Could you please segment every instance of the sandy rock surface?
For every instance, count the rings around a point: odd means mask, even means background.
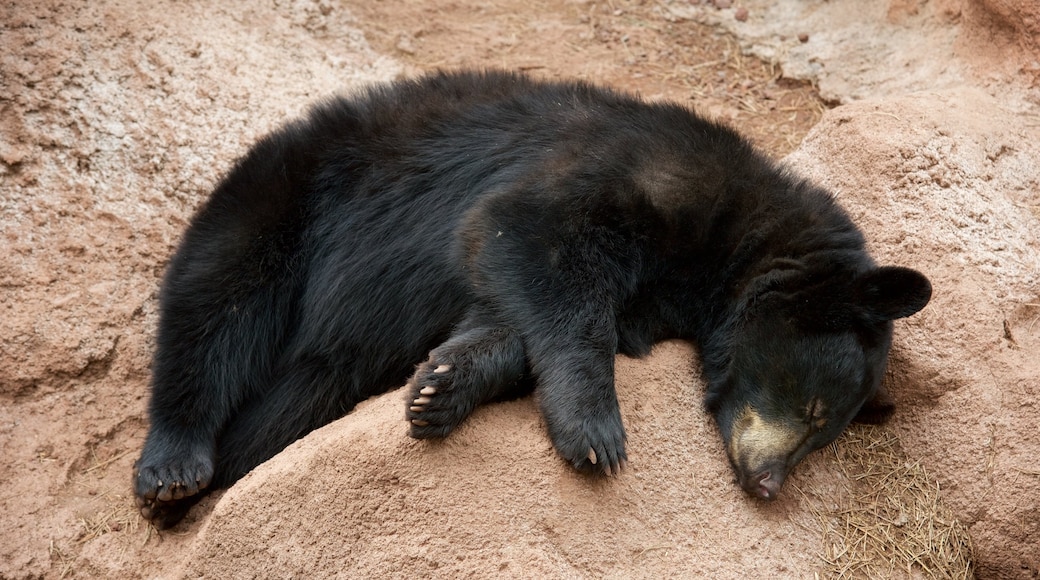
[[[989,87],[1005,105],[1022,111],[1040,104],[1040,93],[1024,90],[1009,92],[1004,89],[1012,77],[1034,86],[1040,73],[1040,6],[1030,0],[890,0],[886,2],[864,2],[856,0],[813,0],[802,2],[774,2],[766,0],[746,0],[727,10],[716,10],[710,2],[674,2],[667,4],[671,17],[709,22],[735,33],[745,51],[776,63],[786,77],[811,80],[819,89],[821,98],[832,103],[847,103],[863,99],[897,96],[911,92],[975,85]],[[745,20],[734,17],[741,7],[749,14]]]
[[[1040,578],[1040,418],[1040,75],[1040,8],[1029,0],[732,2],[727,9],[710,2],[512,2],[460,8],[449,2],[358,4],[328,0],[206,3],[127,0],[71,4],[48,0],[0,5],[0,246],[0,578],[129,577],[519,576],[568,577],[824,577],[840,574],[961,578],[961,530],[968,532],[980,578]],[[856,430],[796,469],[780,501],[766,505],[747,499],[734,484],[715,429],[700,407],[701,385],[692,348],[667,342],[645,360],[618,359],[618,392],[629,435],[630,469],[620,478],[594,482],[573,474],[553,453],[532,399],[488,406],[442,444],[407,439],[400,391],[389,393],[302,440],[226,492],[208,497],[175,530],[158,534],[136,517],[128,477],[146,431],[145,407],[159,276],[187,221],[224,169],[257,138],[322,96],[444,64],[519,66],[547,76],[579,75],[664,98],[698,98],[712,114],[747,123],[754,137],[769,145],[774,131],[809,108],[778,100],[754,102],[711,89],[758,91],[731,63],[722,75],[693,63],[676,69],[666,52],[641,53],[655,30],[676,48],[719,41],[710,35],[690,40],[696,22],[730,29],[744,49],[773,59],[786,76],[814,81],[831,108],[786,161],[796,170],[833,189],[863,227],[879,260],[920,268],[934,281],[934,301],[922,313],[899,324],[887,383],[900,405],[893,424],[878,430]],[[859,497],[878,504],[872,517],[890,538],[877,547],[849,532]],[[938,531],[925,559],[878,558],[879,550],[908,545],[916,525]],[[490,36],[488,48],[473,49],[458,22]],[[517,24],[495,10],[527,15],[518,36],[494,28]],[[922,484],[931,494],[904,498],[894,491]],[[748,117],[748,111],[771,107],[776,117]],[[368,39],[392,38],[381,53]],[[765,79],[766,93],[788,87]]]
[[[276,578],[298,572],[306,576],[372,577],[391,571],[404,577],[520,576],[537,577],[719,577],[741,570],[762,577],[777,577],[815,569],[820,536],[810,513],[798,509],[799,500],[760,507],[733,484],[722,448],[708,418],[697,410],[693,350],[681,344],[661,345],[651,362],[622,360],[618,368],[619,399],[627,422],[631,467],[622,478],[597,480],[577,476],[555,456],[533,399],[495,405],[479,411],[465,426],[443,442],[410,441],[402,420],[403,392],[392,392],[363,406],[350,416],[312,434],[257,470],[224,495],[188,552],[183,576],[222,577],[231,573]],[[262,537],[280,549],[268,554],[251,539]]]

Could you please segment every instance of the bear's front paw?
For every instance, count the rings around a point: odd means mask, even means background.
[[[477,403],[467,388],[460,388],[464,378],[460,375],[457,366],[444,361],[436,361],[432,358],[421,365],[409,382],[407,393],[408,408],[406,414],[410,424],[410,436],[420,439],[445,437],[459,425],[473,410]]]
[[[613,413],[606,413],[591,417],[585,416],[561,417],[553,413],[547,418],[551,438],[558,453],[581,472],[593,474],[618,475],[627,464],[627,455],[625,449],[626,438],[619,411],[615,409]]]

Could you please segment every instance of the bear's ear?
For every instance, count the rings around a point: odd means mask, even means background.
[[[910,268],[888,266],[873,269],[861,276],[856,280],[859,303],[873,317],[879,320],[891,320],[909,316],[921,310],[930,300],[932,290],[930,282],[923,274]]]

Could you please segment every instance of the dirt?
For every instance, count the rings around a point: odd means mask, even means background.
[[[517,0],[478,2],[435,0],[225,2],[116,0],[82,3],[45,0],[0,7],[0,241],[0,578],[121,577],[477,576],[654,577],[965,576],[962,553],[969,548],[979,578],[1040,578],[1040,485],[1037,399],[1040,392],[1040,130],[1040,10],[1029,0],[924,0],[768,2]],[[438,67],[509,67],[548,77],[579,77],[691,106],[732,123],[796,170],[834,189],[864,228],[879,260],[921,268],[936,286],[932,305],[899,325],[887,383],[900,405],[894,422],[878,431],[856,430],[797,469],[780,501],[765,506],[744,497],[734,484],[717,435],[698,403],[701,386],[690,347],[668,342],[646,360],[619,359],[619,395],[630,438],[631,467],[622,477],[600,483],[575,476],[554,456],[531,399],[487,407],[440,446],[405,438],[400,393],[389,393],[299,442],[226,492],[209,497],[178,527],[160,534],[138,519],[128,481],[147,426],[145,412],[159,278],[187,221],[221,174],[253,140],[325,95]],[[865,496],[888,521],[880,547],[869,549],[847,514]],[[917,524],[935,532],[915,560],[894,557]],[[900,503],[891,482],[931,492]]]

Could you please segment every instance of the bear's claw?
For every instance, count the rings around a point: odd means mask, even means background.
[[[411,381],[408,398],[410,401],[406,415],[410,422],[410,435],[415,438],[434,438],[447,436],[471,412],[474,404],[465,400],[465,393],[459,392],[454,383],[456,369],[451,364],[435,363],[432,359],[419,366]]]

